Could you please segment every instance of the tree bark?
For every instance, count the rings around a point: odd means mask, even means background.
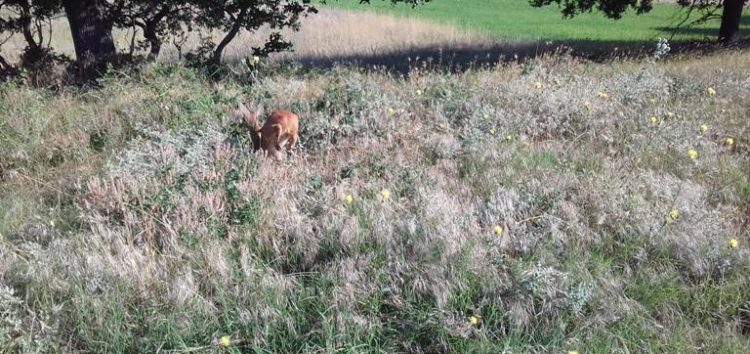
[[[247,8],[243,8],[236,18],[233,20],[235,21],[232,27],[215,49],[212,58],[212,64],[220,64],[221,59],[223,52],[225,48],[235,37],[239,32],[242,27],[245,17],[247,14]]]
[[[22,13],[21,11],[20,21],[22,25],[22,34],[27,43],[28,47],[33,51],[37,52],[41,52],[41,47],[42,43],[41,38],[39,43],[35,40],[33,35],[32,28],[32,23],[31,4],[23,0],[20,4]]]
[[[723,5],[722,18],[719,33],[719,42],[730,44],[739,41],[739,32],[743,6],[747,0],[724,0]]]
[[[97,0],[83,0],[79,1],[71,0],[62,0],[63,4],[69,23],[76,54],[77,61],[85,63],[107,61],[113,58],[116,53],[115,47],[111,32],[112,30],[112,23],[108,22],[104,17],[102,3]]]
[[[158,22],[154,23],[148,22],[144,28],[144,38],[149,41],[150,46],[150,50],[149,57],[152,59],[156,59],[160,52],[162,45],[161,39],[159,37],[156,32],[156,27]]]
[[[12,65],[11,66],[1,54],[0,57],[0,73],[6,72],[10,72],[14,71],[14,69]]]

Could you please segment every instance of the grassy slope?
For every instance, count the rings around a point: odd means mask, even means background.
[[[232,335],[234,353],[240,347],[261,352],[561,352],[574,349],[584,353],[637,352],[750,352],[750,340],[745,333],[750,292],[747,214],[750,186],[748,178],[750,130],[747,119],[748,54],[744,52],[656,65],[632,63],[596,65],[558,58],[458,75],[414,72],[408,79],[344,69],[320,74],[272,73],[253,87],[227,79],[218,85],[184,68],[162,65],[103,81],[102,88],[84,93],[70,88],[57,92],[5,83],[0,91],[0,155],[3,166],[0,190],[0,349],[107,352],[214,349],[220,335]],[[222,105],[240,98],[270,107],[288,106],[302,113],[302,144],[297,157],[281,165],[249,156],[243,146],[216,147],[237,134],[236,125]],[[392,192],[388,201],[381,200],[384,187]],[[718,92],[714,98],[705,93],[709,85]],[[696,160],[688,158],[688,149],[697,149]],[[740,242],[737,249],[728,246],[733,237]],[[347,206],[343,197],[352,194],[354,202]]]
[[[541,8],[534,8],[525,0],[436,0],[426,5],[413,9],[406,5],[393,6],[387,1],[372,0],[370,5],[361,5],[358,0],[328,1],[329,6],[355,10],[369,10],[424,18],[445,23],[458,24],[472,30],[490,34],[500,38],[528,40],[578,40],[613,41],[653,41],[659,37],[669,37],[671,32],[661,29],[678,23],[684,16],[679,7],[668,5],[656,5],[650,13],[638,16],[630,10],[621,20],[615,21],[607,19],[599,13],[583,14],[571,19],[564,19],[556,6]],[[693,31],[678,34],[674,40],[715,38],[719,22],[714,21],[694,27]]]

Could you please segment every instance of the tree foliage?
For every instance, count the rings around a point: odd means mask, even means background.
[[[560,6],[563,15],[567,17],[573,17],[578,14],[591,12],[595,9],[604,13],[607,17],[615,19],[621,18],[622,14],[630,8],[635,10],[639,14],[646,13],[652,9],[652,0],[531,0],[532,6],[538,7],[547,6],[552,4],[556,4]]]
[[[117,28],[130,30],[133,34],[129,55],[138,50],[147,50],[150,58],[158,57],[164,43],[172,39],[176,45],[183,42],[188,34],[198,34],[203,40],[203,46],[192,53],[193,57],[218,63],[227,45],[243,31],[253,32],[266,25],[274,30],[264,43],[252,47],[253,55],[266,55],[272,52],[287,50],[292,46],[281,34],[283,28],[299,29],[301,17],[318,12],[309,0],[190,0],[185,1],[169,0],[88,0],[84,1],[52,0],[0,0],[0,45],[12,35],[22,34],[26,41],[28,51],[36,53],[48,51],[52,18],[65,13],[73,33],[72,39],[75,45],[77,60],[81,60],[84,52],[94,56],[107,54],[110,47],[114,48],[111,31]],[[225,35],[217,44],[206,34],[215,30],[225,31]],[[11,66],[0,56],[1,69]],[[136,33],[140,34],[141,39],[136,39]],[[95,31],[87,30],[95,27]]]
[[[27,64],[34,64],[51,53],[48,49],[51,38],[51,28],[49,24],[53,16],[60,11],[59,1],[51,0],[6,0],[0,2],[0,48],[12,35],[21,34],[27,44],[22,57],[22,61]],[[0,56],[0,70],[9,70],[11,66],[4,57]]]

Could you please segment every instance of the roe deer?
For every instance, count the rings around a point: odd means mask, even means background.
[[[258,118],[262,111],[261,106],[254,112],[250,111],[240,102],[237,112],[253,132],[260,135],[260,147],[264,152],[278,161],[282,159],[282,149],[286,146],[287,151],[291,152],[298,139],[298,116],[292,112],[285,110],[277,110],[272,112],[270,116],[265,122],[263,126],[259,125]]]

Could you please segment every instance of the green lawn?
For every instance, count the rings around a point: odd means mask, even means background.
[[[673,27],[683,19],[686,13],[679,7],[672,5],[656,5],[650,13],[643,15],[636,15],[634,11],[630,11],[618,21],[605,18],[601,13],[584,14],[572,19],[564,19],[557,6],[534,8],[525,0],[436,0],[414,9],[406,5],[392,6],[389,1],[372,0],[371,5],[359,4],[359,0],[329,0],[325,6],[348,9],[365,10],[419,17],[443,23],[457,24],[470,29],[502,38],[526,40],[584,40],[607,41],[651,41],[661,37],[669,38],[671,32],[668,28]],[[715,38],[720,21],[716,20],[709,23],[681,30],[673,39],[677,40]],[[742,22],[745,29],[750,25],[750,16],[745,15]]]

